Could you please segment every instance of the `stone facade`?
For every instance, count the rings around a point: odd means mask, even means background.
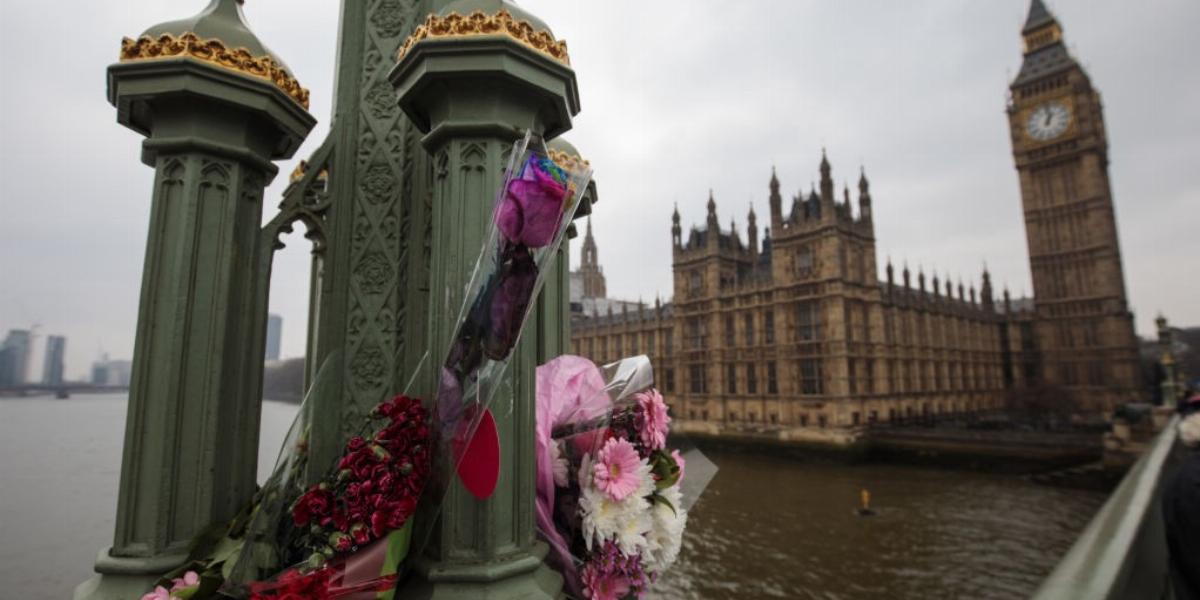
[[[745,240],[739,232],[718,227],[715,200],[709,197],[707,226],[690,228],[685,240],[677,211],[673,217],[674,302],[650,306],[626,304],[602,314],[584,313],[582,297],[572,323],[573,351],[603,363],[636,353],[650,355],[660,384],[681,419],[738,428],[843,427],[980,411],[1001,407],[1007,387],[1021,384],[1013,370],[1013,351],[1032,330],[1018,325],[1026,311],[1014,310],[1012,300],[996,303],[986,270],[980,292],[931,278],[902,269],[899,280],[889,263],[884,281],[878,280],[869,182],[860,176],[857,212],[851,206],[848,189],[835,201],[829,161],[822,158],[820,190],[793,198],[789,212],[784,215],[779,180],[772,174],[770,185],[771,224],[758,244],[756,215],[751,210]],[[590,232],[583,245],[596,247]]]
[[[898,276],[890,261],[878,274],[870,188],[864,172],[859,178],[856,210],[847,188],[836,194],[828,160],[822,156],[819,188],[794,196],[786,212],[775,173],[768,184],[770,219],[759,242],[757,216],[751,208],[744,240],[737,228],[721,229],[711,191],[706,223],[684,232],[677,209],[672,218],[674,301],[647,306],[603,299],[604,281],[590,227],[584,242],[584,263],[576,274],[572,339],[572,351],[602,363],[633,354],[648,354],[677,418],[717,430],[786,430],[852,427],[873,422],[894,422],[996,410],[1026,389],[1048,385],[1079,400],[1084,408],[1099,411],[1141,396],[1136,387],[1136,341],[1127,307],[1106,169],[1106,150],[1099,101],[1082,70],[1068,57],[1066,67],[1045,69],[1046,59],[1032,43],[1025,62],[1038,61],[1038,68],[1024,67],[1013,84],[1014,98],[1010,111],[1025,211],[1036,299],[996,298],[986,268],[977,288],[902,268]],[[1046,95],[1069,94],[1079,119],[1050,146],[1030,144],[1022,118]],[[1026,36],[1046,40],[1044,22]],[[1030,22],[1044,20],[1036,1]],[[1049,43],[1061,45],[1060,34]]]

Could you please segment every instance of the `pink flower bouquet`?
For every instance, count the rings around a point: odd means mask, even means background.
[[[680,550],[689,507],[703,486],[693,489],[686,501],[682,487],[685,462],[683,454],[666,449],[671,418],[661,393],[652,388],[649,361],[645,356],[628,359],[601,369],[581,357],[562,356],[537,369],[537,517],[539,534],[551,547],[550,563],[564,575],[568,594],[576,598],[607,600],[639,596],[675,562]]]

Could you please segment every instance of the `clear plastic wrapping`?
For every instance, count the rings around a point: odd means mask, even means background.
[[[578,356],[562,356],[538,368],[536,451],[538,464],[536,517],[540,537],[551,547],[546,561],[563,575],[567,594],[577,598],[597,599],[639,597],[678,557],[689,510],[715,474],[717,468],[689,443],[682,452],[676,435],[668,444],[670,416],[661,394],[654,388],[650,360],[642,355],[600,367]]]
[[[191,597],[354,599],[390,598],[403,574],[404,558],[422,550],[454,474],[462,464],[465,451],[502,387],[511,355],[543,283],[547,264],[555,255],[592,174],[586,164],[559,165],[550,159],[542,139],[531,134],[515,142],[502,185],[497,192],[491,222],[457,314],[455,334],[442,357],[434,402],[425,404],[403,393],[378,405],[355,435],[344,441],[343,453],[315,484],[305,485],[306,473],[312,474],[307,444],[312,428],[312,398],[331,392],[338,379],[332,371],[343,363],[338,352],[332,354],[319,371],[283,445],[272,475],[245,512],[195,539],[189,564],[165,576],[148,598]],[[410,388],[422,369],[409,377]]]

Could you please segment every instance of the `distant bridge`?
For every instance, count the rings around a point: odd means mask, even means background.
[[[0,386],[0,398],[7,397],[21,397],[51,395],[60,398],[67,398],[73,394],[92,394],[125,392],[129,389],[128,385],[105,385],[77,382],[65,382],[58,384],[33,383],[10,386]]]

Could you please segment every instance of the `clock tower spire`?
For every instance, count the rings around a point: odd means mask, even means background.
[[[1013,152],[1020,185],[1036,307],[1036,339],[1044,359],[1043,382],[1069,390],[1088,410],[1108,410],[1119,403],[1139,399],[1137,344],[1126,295],[1108,167],[1107,144],[1100,94],[1093,88],[1089,76],[1065,49],[1062,26],[1041,0],[1033,0],[1022,32],[1025,47],[1021,68],[1010,87],[1008,113]]]

